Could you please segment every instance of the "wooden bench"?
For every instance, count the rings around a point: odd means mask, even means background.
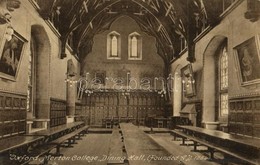
[[[90,127],[86,125],[86,126],[80,128],[74,131],[59,138],[50,142],[48,145],[56,145],[56,154],[54,154],[58,156],[61,155],[60,152],[60,148],[64,142],[68,140],[68,145],[66,146],[71,147],[71,144],[75,144],[76,138],[76,137],[80,138],[80,136],[84,135],[88,129]]]
[[[60,154],[60,148],[64,142],[68,140],[68,146],[71,146],[71,144],[75,143],[77,137],[78,140],[79,138],[87,133],[89,126],[86,125],[74,131],[59,138],[47,143],[48,144],[44,144],[34,149],[33,149],[31,153],[28,153],[28,156],[33,157],[38,157],[46,155],[59,156],[63,154]],[[27,160],[22,163],[23,165],[27,164],[33,160]],[[50,151],[56,148],[56,150],[55,154],[51,154]],[[45,158],[43,164],[48,164],[48,160],[46,159]]]
[[[197,146],[202,145],[207,147],[209,149],[205,151],[210,153],[210,158],[213,159],[214,159],[214,153],[217,152],[221,152],[224,156],[225,160],[230,161],[238,162],[240,160],[239,164],[240,162],[247,163],[257,165],[259,164],[259,159],[251,158],[253,157],[243,155],[235,152],[226,147],[223,147],[215,144],[211,142],[205,141],[197,137],[192,136],[187,134],[182,131],[178,130],[175,129],[170,131],[176,141],[177,136],[178,137],[182,138],[182,144],[185,144],[185,140],[189,140],[193,141],[194,149],[194,151],[198,151],[197,148]],[[226,163],[228,162],[223,162]],[[233,159],[234,158],[236,159]]]
[[[110,143],[109,156],[116,158],[114,159],[108,160],[107,165],[120,164],[125,164],[125,162],[126,160],[122,158],[126,158],[126,154],[124,148],[123,139],[119,129],[118,128],[114,128],[112,133]]]
[[[70,123],[54,127],[53,127],[49,129],[36,132],[32,133],[26,134],[26,136],[44,136],[45,138],[45,142],[49,142],[65,135],[85,125],[85,123],[83,122],[72,122],[74,123]]]
[[[176,126],[178,127],[184,131],[185,133],[204,140],[215,144],[218,146],[224,147],[229,146],[229,150],[233,150],[234,152],[238,152],[245,155],[252,155],[252,157],[260,157],[260,140],[252,137],[243,136],[241,135],[237,135],[231,134],[216,130],[211,130],[203,128],[191,126]]]

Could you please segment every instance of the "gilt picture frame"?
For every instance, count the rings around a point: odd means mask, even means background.
[[[259,39],[259,35],[257,35],[247,40],[235,47],[234,46],[235,52],[235,57],[237,65],[239,77],[240,77],[240,82],[242,86],[250,85],[258,83],[260,83],[260,66]]]
[[[192,66],[193,65],[189,64],[187,65],[181,69],[182,80],[183,92],[184,96],[187,97],[192,97],[196,95],[195,83],[193,69],[192,70]]]
[[[4,36],[3,38],[1,47],[0,58],[0,77],[6,79],[10,80],[15,81],[19,72],[19,69],[21,62],[23,54],[24,47],[26,40],[20,35],[15,31],[14,30],[14,34],[12,36],[11,40],[8,41]]]

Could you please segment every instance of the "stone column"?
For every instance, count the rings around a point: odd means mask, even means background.
[[[181,107],[182,91],[183,93],[182,89],[182,85],[180,73],[176,72],[174,78],[173,96],[173,116],[180,116]]]
[[[67,81],[67,94],[66,99],[67,103],[66,101],[67,115],[67,123],[69,123],[74,122],[75,110],[76,94],[76,84],[71,81],[75,81],[71,79],[68,83]]]

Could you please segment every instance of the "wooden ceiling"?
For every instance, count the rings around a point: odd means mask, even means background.
[[[198,0],[47,0],[37,0],[41,10],[39,11],[43,18],[49,18],[53,12],[59,13],[59,20],[58,29],[61,35],[63,54],[64,57],[66,42],[71,32],[74,32],[74,41],[75,53],[79,54],[79,58],[84,58],[91,50],[93,43],[93,39],[94,35],[108,29],[115,19],[123,15],[127,15],[135,20],[143,31],[150,35],[155,37],[157,41],[158,54],[162,57],[165,63],[168,63],[179,56],[180,48],[179,39],[181,35],[186,39],[188,46],[189,54],[188,61],[192,62],[195,60],[194,55],[194,45],[193,40],[196,35],[196,30],[202,26],[202,21],[207,22],[216,22],[216,16],[214,10],[206,10],[208,6],[211,9],[213,5],[221,0]]]
[[[222,13],[223,3],[230,3],[235,0],[151,0],[35,0],[39,6],[39,14],[45,19],[55,19],[54,25],[57,28],[61,35],[62,47],[61,58],[66,57],[65,49],[68,38],[73,32],[73,50],[78,56],[80,60],[84,59],[92,50],[93,38],[96,34],[109,29],[112,23],[119,17],[123,15],[127,15],[135,20],[143,31],[148,34],[155,37],[157,42],[157,51],[164,61],[167,66],[174,60],[178,58],[180,53],[180,37],[184,37],[187,43],[188,55],[187,61],[194,62],[195,58],[194,54],[195,46],[194,39],[203,27],[211,25],[214,26],[219,22],[219,15]],[[256,2],[256,0],[247,0],[252,2],[252,1]],[[11,2],[15,0],[7,0]]]

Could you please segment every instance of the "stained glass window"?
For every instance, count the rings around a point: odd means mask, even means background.
[[[224,47],[222,53],[220,57],[220,75],[219,73],[220,79],[220,92],[219,90],[220,96],[220,114],[221,116],[228,115],[228,82],[228,55],[226,47]]]

